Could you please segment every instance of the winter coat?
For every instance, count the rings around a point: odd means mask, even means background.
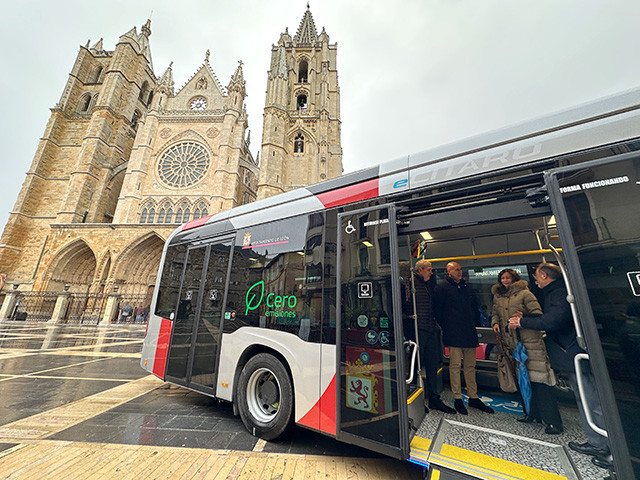
[[[503,342],[508,355],[512,356],[518,340],[518,334],[527,351],[528,359],[525,364],[527,368],[531,382],[546,384],[552,386],[556,384],[554,372],[551,367],[543,337],[543,332],[522,328],[517,331],[508,329],[509,318],[518,311],[526,315],[530,314],[541,315],[542,311],[536,298],[528,288],[528,283],[524,280],[518,280],[511,285],[504,294],[499,293],[500,284],[493,285],[491,291],[494,296],[492,315],[492,325],[499,324]]]
[[[418,329],[422,331],[431,331],[429,332],[439,331],[433,314],[433,302],[434,282],[430,281],[433,277],[427,282],[420,276],[414,273],[415,297]]]
[[[523,328],[546,331],[545,341],[552,368],[557,372],[574,372],[573,360],[576,354],[584,352],[577,342],[576,334],[570,307],[567,301],[567,291],[561,278],[552,282],[542,289],[544,296],[544,313],[539,316],[530,316],[526,315],[520,320],[520,324]]]
[[[434,296],[434,314],[443,331],[443,342],[445,347],[475,348],[479,346],[478,337],[476,331],[476,324],[479,318],[479,313],[472,300],[468,284],[462,278],[458,284],[451,277],[447,277],[436,285]]]

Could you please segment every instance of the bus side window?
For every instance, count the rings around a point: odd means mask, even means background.
[[[186,253],[186,245],[176,245],[168,248],[163,268],[163,272],[158,291],[158,296],[156,304],[155,314],[163,318],[170,319],[172,315],[176,310],[181,279]]]
[[[249,232],[239,231],[235,249],[230,278],[226,310],[231,318],[225,319],[224,332],[231,333],[244,326],[259,327],[289,332],[306,341],[320,341],[322,288],[323,214],[314,214],[256,226]]]

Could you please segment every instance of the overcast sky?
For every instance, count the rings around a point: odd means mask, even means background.
[[[315,0],[309,5],[319,33],[324,25],[332,43],[338,42],[338,66],[341,100],[343,163],[348,172],[546,114],[639,86],[640,0],[517,0],[419,0],[411,1],[355,0]],[[152,18],[151,52],[156,76],[161,76],[172,60],[177,91],[203,63],[206,50],[211,50],[211,66],[224,87],[242,59],[248,95],[247,102],[254,158],[260,148],[262,117],[271,46],[287,26],[293,37],[306,9],[306,0],[249,0],[232,2],[215,0],[124,0],[96,2],[64,0],[22,0],[3,3],[0,21],[0,154],[3,170],[0,179],[0,225],[4,225],[12,209],[53,106],[58,102],[81,45],[104,38],[104,49],[113,51],[120,35]]]

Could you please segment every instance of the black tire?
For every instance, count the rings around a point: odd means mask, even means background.
[[[252,358],[246,363],[239,376],[236,392],[236,399],[241,419],[250,433],[266,440],[273,440],[282,435],[292,425],[293,407],[293,392],[290,378],[287,371],[280,361],[272,355],[265,353],[260,353]]]

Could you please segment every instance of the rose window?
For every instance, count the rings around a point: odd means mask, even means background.
[[[161,180],[166,184],[172,187],[188,187],[193,185],[202,179],[208,169],[210,162],[209,155],[206,149],[200,144],[188,141],[182,142],[171,147],[162,154],[158,164],[158,174]]]

